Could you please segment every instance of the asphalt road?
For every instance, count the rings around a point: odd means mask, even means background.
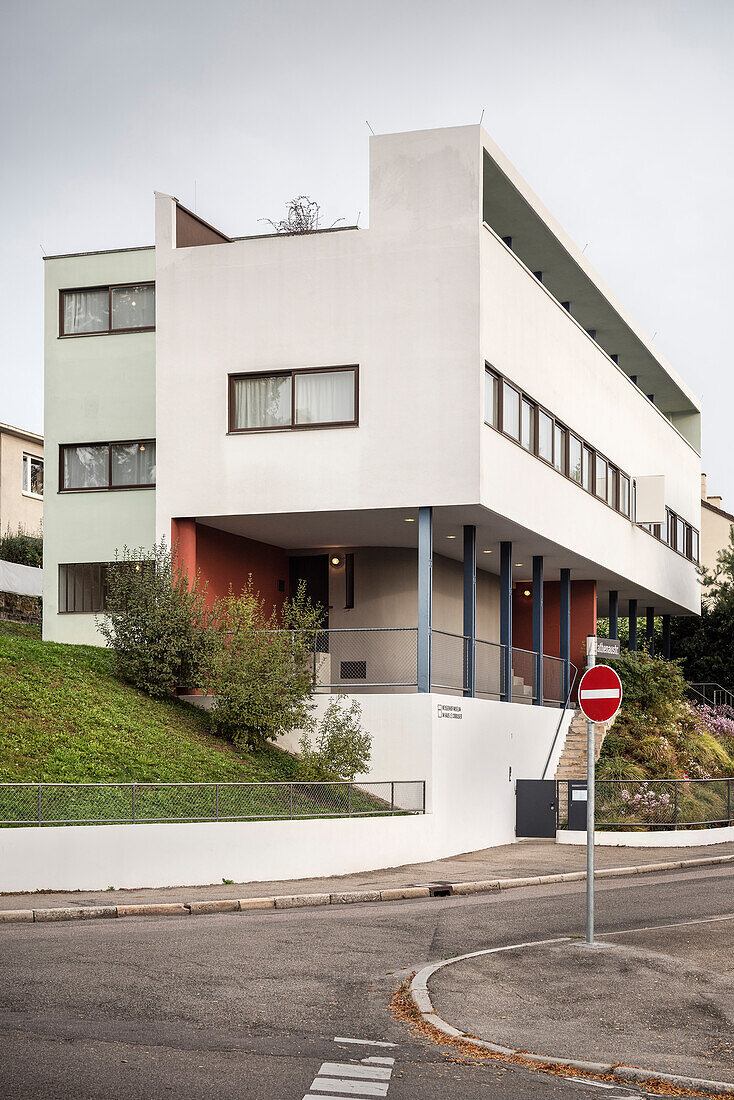
[[[6,926],[0,928],[0,1093],[2,1097],[147,1100],[181,1094],[191,1099],[218,1097],[298,1099],[329,1093],[311,1087],[321,1065],[377,1057],[394,1058],[386,1094],[388,1100],[502,1097],[513,1098],[623,1096],[627,1089],[602,1090],[514,1066],[456,1061],[449,1048],[432,1045],[390,1015],[389,998],[403,977],[431,961],[474,950],[548,936],[584,933],[584,883],[567,883],[464,898],[214,916]],[[734,872],[724,867],[605,880],[597,888],[597,930],[612,931],[734,912]],[[394,1048],[337,1043],[336,1036],[394,1043]]]

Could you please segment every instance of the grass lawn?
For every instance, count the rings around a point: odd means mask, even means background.
[[[41,642],[38,628],[0,621],[0,783],[213,783],[299,780],[299,759],[273,746],[257,752],[241,751],[210,733],[207,715],[182,702],[154,700],[114,677],[111,654],[106,649]],[[136,791],[136,819],[153,819],[172,816],[181,819],[214,816],[218,796],[221,817],[289,816],[290,790],[276,787],[251,791],[241,788],[185,792],[163,788]],[[131,790],[123,787],[114,790],[44,791],[44,820],[123,819],[131,817]],[[345,788],[296,788],[294,812],[309,815],[347,811]],[[37,790],[5,790],[0,796],[0,819],[20,821],[35,817]],[[351,810],[374,813],[384,807],[376,800],[354,791]]]

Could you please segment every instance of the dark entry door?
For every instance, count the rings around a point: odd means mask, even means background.
[[[313,602],[321,606],[324,610],[323,626],[326,631],[329,626],[329,554],[316,555],[290,558],[290,595],[294,596],[301,581],[305,581],[307,594]],[[328,652],[328,634],[324,633],[318,636],[317,649],[321,652]]]
[[[556,780],[525,780],[517,779],[516,784],[516,837],[556,837]]]

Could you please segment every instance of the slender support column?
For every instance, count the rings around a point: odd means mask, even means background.
[[[533,701],[534,705],[543,705],[543,585],[544,561],[543,556],[533,556],[532,563],[533,572],[532,589],[532,649],[537,656],[535,659],[537,679],[537,687]]]
[[[609,595],[609,638],[614,640],[618,639],[618,591],[614,590],[610,590]]]
[[[662,620],[662,654],[665,659],[670,660],[671,658],[671,615],[663,615]]]
[[[563,699],[565,700],[569,695],[571,683],[570,664],[571,654],[571,590],[570,569],[560,569],[560,626],[559,651],[563,664]]]
[[[637,599],[629,601],[628,621],[629,627],[629,650],[633,652],[637,651],[638,646],[637,625]]]
[[[648,606],[646,609],[646,638],[647,650],[650,656],[654,656],[655,652],[655,622],[654,607]]]
[[[466,524],[463,529],[464,538],[463,557],[463,627],[466,666],[464,680],[464,696],[474,696],[476,692],[476,570],[477,566],[476,551],[476,526]]]
[[[418,623],[417,646],[417,684],[419,692],[430,692],[431,688],[432,573],[433,519],[432,508],[422,506],[419,510],[418,525]]]
[[[500,641],[503,648],[503,668],[502,691],[501,697],[503,701],[512,701],[512,547],[512,542],[501,542],[500,547]]]

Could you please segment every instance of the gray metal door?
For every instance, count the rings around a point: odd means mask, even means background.
[[[525,780],[517,779],[516,784],[516,837],[556,837],[556,780]]]

